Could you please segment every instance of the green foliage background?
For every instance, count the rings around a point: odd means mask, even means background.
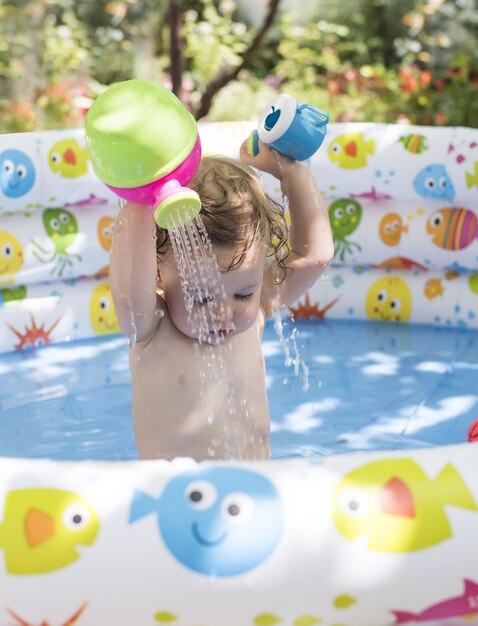
[[[477,126],[478,119],[478,16],[474,0],[317,0],[304,21],[300,0],[289,0],[286,11],[283,7],[253,62],[216,95],[206,120],[251,119],[259,114],[267,100],[280,89],[329,111],[332,121],[412,122],[417,124]],[[0,132],[80,126],[93,98],[110,83],[135,77],[152,79],[170,87],[168,0],[2,0],[0,7]],[[258,28],[240,0],[177,0],[183,13],[184,67],[182,100],[195,113],[207,84],[221,71],[237,66]]]

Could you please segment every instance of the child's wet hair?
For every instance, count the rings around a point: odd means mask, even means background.
[[[253,170],[236,160],[220,156],[203,157],[195,176],[188,186],[197,192],[201,200],[200,216],[212,244],[237,249],[231,264],[226,270],[233,270],[241,265],[247,252],[253,244],[257,242],[264,245],[268,251],[268,256],[274,256],[285,277],[287,271],[285,260],[289,252],[288,241],[288,229],[284,214],[284,208],[267,195]],[[157,258],[160,263],[169,244],[169,235],[167,230],[157,226]]]

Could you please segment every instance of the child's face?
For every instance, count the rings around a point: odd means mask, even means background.
[[[209,343],[217,344],[247,330],[255,321],[259,310],[266,251],[265,246],[255,243],[246,253],[243,262],[237,269],[220,272],[220,279],[224,297],[217,298],[208,304],[207,300],[198,300],[193,306],[193,317],[196,309],[204,308],[211,327],[209,331]],[[164,291],[167,308],[172,321],[178,330],[190,338],[198,339],[197,333],[192,330],[188,322],[188,313],[179,274],[170,246],[159,266],[160,279],[158,284]],[[236,251],[231,248],[212,246],[220,268],[226,268],[230,266]],[[215,320],[214,324],[211,319],[210,310]]]

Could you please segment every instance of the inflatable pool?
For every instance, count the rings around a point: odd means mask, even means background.
[[[171,625],[176,626],[381,626],[410,623],[463,624],[478,622],[478,552],[475,537],[478,521],[478,447],[468,442],[465,425],[438,446],[381,446],[357,438],[354,453],[276,459],[265,462],[121,461],[32,459],[30,454],[6,454],[0,461],[0,625],[35,626]],[[363,319],[372,330],[380,321],[408,324],[447,329],[447,345],[463,355],[461,339],[478,327],[478,130],[460,128],[435,128],[356,124],[331,124],[324,144],[311,163],[328,204],[337,254],[326,281],[320,281],[292,310],[295,319],[339,319],[346,329]],[[108,255],[117,200],[93,177],[82,130],[29,133],[0,137],[0,351],[21,356],[20,348],[52,344],[82,346],[96,338],[126,351],[126,343],[119,338],[108,282]],[[203,151],[234,155],[253,123],[199,125]],[[370,415],[367,394],[391,394],[394,390],[383,384],[364,388],[363,402],[349,408],[375,427],[381,418]],[[4,386],[23,375],[22,363],[6,354],[0,364]],[[264,185],[277,197],[274,181],[264,177]],[[344,332],[345,340],[357,347],[361,340]],[[385,366],[379,354],[369,366]],[[346,394],[349,383],[340,385],[340,393]],[[431,341],[445,340],[437,331]],[[452,350],[442,352],[444,365]],[[35,367],[47,367],[40,358]]]

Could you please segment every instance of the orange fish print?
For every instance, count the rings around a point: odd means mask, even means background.
[[[445,291],[442,284],[442,280],[434,278],[436,279],[429,279],[426,283],[424,289],[424,294],[427,298],[427,299],[431,300],[442,295]]]
[[[432,242],[438,247],[448,250],[461,250],[467,248],[474,240],[478,239],[478,218],[471,210],[464,208],[460,208],[446,207],[434,212],[427,221],[426,230],[432,237]]]
[[[386,214],[382,219],[379,225],[379,236],[383,243],[388,246],[395,246],[399,244],[403,233],[408,233],[408,225],[403,225],[403,221],[401,217],[398,213],[391,212]]]

